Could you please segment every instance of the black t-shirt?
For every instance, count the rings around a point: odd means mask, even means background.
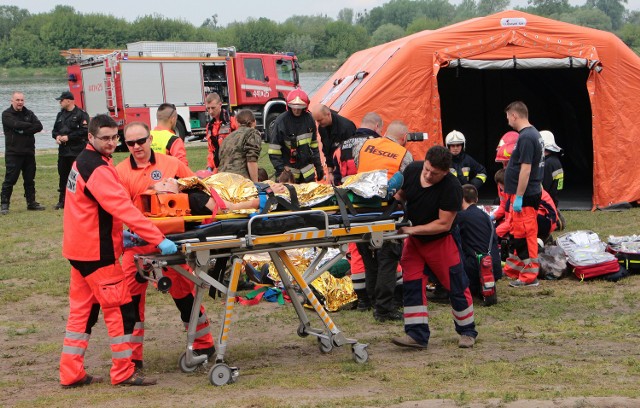
[[[456,177],[449,173],[438,183],[429,187],[422,187],[420,180],[421,174],[423,169],[424,161],[412,162],[407,166],[403,174],[404,178],[402,189],[405,195],[407,203],[406,209],[408,218],[414,226],[427,224],[439,218],[439,210],[450,211],[456,212],[461,210],[462,200],[462,189],[460,184]],[[424,242],[434,241],[447,235],[452,231],[448,231],[434,235],[417,235],[413,236]]]
[[[541,193],[541,184],[543,177],[544,160],[543,151],[543,147],[544,143],[538,131],[532,125],[521,130],[507,167],[505,174],[505,192],[509,194],[516,194],[517,186],[522,163],[531,164],[531,172],[524,196],[529,196]]]

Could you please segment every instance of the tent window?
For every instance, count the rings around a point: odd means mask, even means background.
[[[351,83],[340,95],[334,102],[332,105],[332,108],[338,111],[340,110],[342,106],[352,94],[356,87],[358,87],[364,78],[367,76],[368,72],[364,71],[360,71],[354,75]]]

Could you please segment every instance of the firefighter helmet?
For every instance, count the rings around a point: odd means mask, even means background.
[[[449,132],[446,137],[445,140],[445,144],[448,148],[451,145],[455,145],[462,144],[464,149],[466,142],[465,136],[460,132],[456,130],[452,130],[454,131]]]
[[[289,93],[286,100],[287,104],[290,108],[301,109],[306,109],[309,105],[309,98],[307,94],[303,90],[298,88],[294,90]]]
[[[541,130],[540,134],[544,142],[544,149],[547,150],[558,153],[559,153],[563,150],[555,143],[555,138],[552,132],[545,130]]]
[[[509,131],[503,135],[499,142],[497,149],[496,157],[495,162],[505,162],[509,161],[517,140],[519,136],[519,133],[514,131]]]

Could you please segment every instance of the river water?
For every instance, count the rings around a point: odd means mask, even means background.
[[[4,79],[0,81],[0,110],[5,110],[10,106],[11,96],[14,91],[19,91],[25,93],[25,106],[34,112],[40,120],[44,128],[41,133],[36,134],[36,149],[58,148],[50,134],[57,114],[60,109],[59,102],[55,99],[64,91],[68,91],[66,77],[50,78],[32,78],[16,80]],[[331,76],[331,72],[300,72],[301,87],[311,96]],[[0,126],[0,153],[5,151],[4,133]]]

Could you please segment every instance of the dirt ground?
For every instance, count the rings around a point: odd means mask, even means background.
[[[35,295],[0,310],[1,378],[0,406],[87,406],[110,407],[117,405],[132,406],[220,406],[257,407],[290,405],[334,406],[332,400],[355,400],[349,406],[391,406],[401,408],[424,407],[567,407],[640,407],[640,400],[619,397],[597,398],[567,398],[548,400],[519,400],[507,402],[497,398],[480,403],[433,399],[382,405],[378,402],[393,390],[385,389],[384,381],[358,382],[356,386],[350,386],[351,374],[343,374],[346,386],[323,385],[322,376],[352,358],[348,347],[342,347],[329,354],[320,354],[314,338],[301,338],[295,335],[297,320],[292,307],[263,302],[255,306],[237,306],[238,315],[232,328],[226,360],[238,363],[241,373],[237,383],[223,387],[214,387],[209,384],[206,370],[202,369],[190,374],[181,373],[176,364],[186,340],[170,297],[150,290],[147,311],[147,335],[145,345],[146,373],[159,379],[159,385],[142,389],[117,387],[104,384],[73,390],[63,390],[58,384],[58,361],[63,339],[67,309],[67,299]],[[412,351],[399,350],[389,342],[389,338],[402,333],[402,324],[383,324],[371,323],[349,328],[355,338],[366,337],[371,344],[369,357],[376,373],[382,373],[402,358],[405,370],[423,370],[430,362],[442,360],[445,365],[460,351],[456,346],[457,339],[451,327],[433,337],[428,350],[419,357]],[[93,332],[86,358],[87,371],[108,378],[109,362],[108,339],[103,321],[99,320]],[[517,347],[505,349],[480,345],[471,351],[479,362],[511,358],[524,352]],[[315,378],[292,380],[293,384],[269,386],[270,379],[286,366],[294,373],[308,374],[308,364],[317,365],[320,374]],[[638,355],[633,341],[630,346],[583,342],[585,356],[599,352]],[[222,302],[207,300],[214,336],[218,333]],[[547,345],[547,354],[565,353],[560,345]],[[355,311],[344,311],[331,315],[340,323],[340,313],[359,313]],[[444,313],[444,307],[434,306],[437,313]],[[25,285],[30,283],[22,281],[14,284]]]

